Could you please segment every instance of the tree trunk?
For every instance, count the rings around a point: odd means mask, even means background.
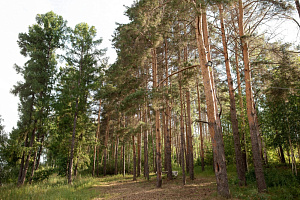
[[[165,159],[167,172],[167,176],[168,180],[172,180],[173,179],[172,174],[172,159],[171,138],[171,117],[170,112],[171,114],[171,109],[169,105],[169,102],[168,97],[166,97],[166,109],[165,124],[166,124],[165,128],[165,132],[166,138],[165,136],[166,142],[165,141],[166,145],[165,147],[166,149]],[[165,52],[165,76],[167,77],[169,74],[168,55],[168,42],[166,39],[164,43],[165,44],[164,48]],[[168,83],[168,79],[166,82],[166,88],[168,88],[169,87]],[[166,96],[168,96],[168,91],[167,89],[167,94]]]
[[[157,108],[153,111],[155,111],[155,124],[156,142],[156,159],[157,177],[157,183],[156,185],[159,189],[162,185],[162,181],[161,166],[161,143],[160,124],[160,116],[159,109]],[[152,61],[153,79],[153,87],[156,91],[157,87],[157,59],[156,50],[154,47],[152,50]],[[158,99],[155,99],[154,102],[157,103]]]
[[[185,144],[184,127],[184,123],[183,116],[184,118],[183,105],[183,101],[182,92],[181,83],[179,83],[180,95],[180,106],[181,110],[180,121],[180,128],[181,144],[181,150],[180,152],[181,156],[181,161],[182,173],[183,185],[187,184],[186,183],[185,170],[185,157],[184,159],[185,151]],[[181,80],[181,75],[180,78]]]
[[[137,138],[137,143],[138,143],[137,147],[138,151],[137,166],[137,177],[140,177],[141,171],[141,140],[142,128],[140,133],[138,133]],[[142,117],[140,112],[140,119],[141,121],[141,117]]]
[[[97,145],[99,137],[100,137],[100,123],[101,107],[101,99],[99,99],[99,107],[98,114],[97,125],[97,129],[95,137],[95,143],[96,143],[94,147],[93,165],[92,172],[92,176],[96,175],[95,174],[95,172],[97,157],[97,146],[99,145]]]
[[[239,69],[238,46],[237,41],[235,41],[235,57],[236,69],[237,79],[238,89],[239,101],[240,109],[241,127],[241,133],[242,139],[241,137],[242,147],[242,154],[244,163],[245,171],[248,171],[247,150],[246,136],[245,125],[244,110],[243,97],[241,83],[240,73]]]
[[[286,163],[286,162],[283,149],[281,144],[279,144],[280,155],[281,163]]]
[[[30,150],[26,158],[25,164],[19,181],[18,184],[19,186],[24,185],[24,184],[26,177],[27,172],[29,165],[30,158],[32,153],[32,150]],[[34,123],[34,128],[31,135],[30,142],[28,147],[31,148],[33,147],[33,145],[35,138],[36,126],[37,120],[35,120]]]
[[[125,160],[125,143],[123,140],[122,150],[123,156],[122,154],[123,160],[123,165],[122,163],[123,169],[123,177],[125,177],[126,173],[126,167],[125,163],[126,165]]]
[[[119,142],[118,133],[116,136],[115,152],[115,170],[114,174],[117,175],[118,173],[118,146]]]
[[[189,171],[190,179],[193,180],[194,180],[194,168],[193,151],[193,141],[192,132],[191,128],[192,124],[190,110],[191,110],[190,105],[190,93],[188,89],[187,89],[186,93],[187,111],[187,122],[186,122],[188,125],[187,134],[188,132],[189,155],[188,160],[189,158]]]
[[[201,70],[203,79],[204,88],[206,99],[207,110],[209,130],[211,135],[214,157],[214,162],[217,187],[218,194],[226,198],[230,197],[227,174],[225,159],[225,154],[222,133],[221,123],[220,119],[216,105],[217,105],[215,101],[216,99],[213,86],[213,78],[211,75],[212,68],[211,67],[211,61],[207,59],[206,54],[206,50],[203,38],[208,38],[208,35],[202,35],[201,29],[202,31],[203,26],[207,26],[207,23],[202,26],[201,19],[201,15],[196,17],[195,29],[196,33],[197,44],[200,57]]]
[[[230,109],[233,138],[234,138],[234,144],[236,160],[236,164],[237,172],[239,180],[239,185],[241,186],[245,186],[246,184],[246,176],[245,178],[246,173],[242,154],[241,149],[240,139],[238,127],[238,123],[236,111],[235,99],[234,94],[233,81],[231,75],[230,66],[227,47],[227,41],[225,33],[224,21],[223,16],[223,5],[219,4],[220,19],[222,36],[223,48],[223,52],[225,60],[227,79],[229,89],[230,105]]]
[[[296,161],[294,155],[294,151],[293,146],[291,141],[290,132],[288,136],[290,148],[291,150],[292,164],[292,172],[295,173],[296,177],[297,176],[297,172]]]
[[[29,180],[29,184],[33,183],[32,182],[35,170],[36,161],[37,157],[37,149],[34,154],[32,166],[31,171],[31,175]]]
[[[136,181],[136,154],[135,141],[134,134],[132,137],[133,146],[132,144],[133,150],[133,181]]]
[[[110,115],[108,115],[107,120],[107,125],[105,133],[104,146],[104,151],[103,155],[104,153],[103,164],[103,175],[106,176],[107,161],[107,157],[108,141],[109,133],[109,129]]]
[[[249,124],[251,139],[252,151],[253,155],[253,159],[255,171],[258,189],[258,192],[264,192],[268,189],[267,188],[264,176],[262,163],[261,156],[259,149],[258,138],[258,124],[256,123],[257,119],[254,103],[251,83],[250,66],[248,48],[248,46],[245,40],[243,20],[243,5],[242,0],[239,0],[239,33],[242,45],[245,70],[246,95],[247,111],[248,120]]]
[[[201,168],[203,172],[205,170],[204,161],[204,146],[202,126],[202,125],[201,121],[199,124],[200,140],[200,147],[201,163]],[[197,90],[198,106],[198,115],[200,122],[201,120],[201,102],[199,88],[198,78],[197,80]]]
[[[144,176],[149,182],[149,173],[148,156],[148,132],[147,128],[144,128],[143,132],[144,134]],[[147,124],[147,107],[145,106],[143,118],[144,123]],[[147,103],[146,104],[147,106]]]
[[[183,104],[184,114],[185,130],[184,128],[185,132],[186,143],[185,146],[185,157],[186,167],[186,171],[189,172],[189,165],[190,155],[190,151],[189,153],[190,149],[189,144],[190,144],[189,140],[190,138],[188,134],[188,130],[187,113],[186,104],[184,100],[185,99],[183,96]]]

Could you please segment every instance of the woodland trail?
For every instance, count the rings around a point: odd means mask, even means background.
[[[121,180],[115,180],[107,182],[100,179],[99,183],[90,189],[94,191],[99,192],[99,197],[93,200],[112,199],[128,199],[132,200],[149,199],[223,199],[216,196],[216,183],[214,177],[196,177],[196,179],[192,181],[187,179],[187,184],[183,187],[181,177],[171,181],[166,180],[168,179],[163,179],[163,184],[162,188],[156,188],[156,177],[152,177],[151,181],[147,181],[140,177],[137,181],[132,181],[132,178],[127,177]]]

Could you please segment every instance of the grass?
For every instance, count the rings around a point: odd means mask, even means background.
[[[56,176],[57,175],[52,175],[49,179],[42,182],[30,185],[29,184],[22,187],[18,187],[14,184],[7,185],[0,188],[0,200],[15,200],[20,199],[29,200],[38,200],[42,199],[47,200],[58,199],[65,200],[69,199],[75,200],[92,199],[98,195],[96,191],[89,191],[88,188],[91,188],[95,184],[97,179],[90,177],[85,177],[83,178],[79,177],[74,181],[72,185],[68,185],[65,178]]]
[[[112,199],[119,198],[119,199],[132,197],[133,199],[146,198],[152,198],[156,197],[164,199],[172,199],[172,196],[181,199],[187,198],[187,195],[197,192],[200,198],[205,192],[207,196],[203,199],[221,199],[217,195],[214,174],[213,170],[211,166],[206,166],[202,173],[200,165],[194,168],[196,180],[191,182],[187,173],[187,185],[183,187],[182,184],[181,168],[173,166],[173,171],[179,171],[179,176],[174,180],[169,182],[163,174],[163,189],[157,190],[156,186],[156,175],[152,172],[149,183],[142,177],[137,178],[135,182],[132,181],[132,175],[127,175],[124,177],[121,175],[109,176],[98,178],[94,178],[89,176],[83,177],[78,176],[72,185],[68,185],[65,177],[59,177],[54,174],[50,176],[48,180],[30,185],[26,185],[19,188],[14,184],[6,185],[0,188],[0,200],[31,199],[29,200],[42,199],[48,200],[57,199]],[[272,166],[264,170],[266,181],[268,188],[268,192],[260,194],[257,192],[257,188],[255,180],[255,174],[252,168],[247,174],[247,186],[243,187],[239,187],[235,167],[230,164],[227,169],[229,183],[231,194],[233,199],[259,200],[289,200],[300,199],[300,177],[294,176],[290,171],[289,167],[284,167]],[[143,193],[150,195],[148,196],[143,196]],[[193,195],[191,199],[195,199]]]

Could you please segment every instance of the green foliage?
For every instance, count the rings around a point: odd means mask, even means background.
[[[48,180],[50,176],[54,174],[55,170],[54,168],[47,168],[43,169],[40,169],[36,171],[33,178],[33,182],[36,182],[34,183],[46,180]]]

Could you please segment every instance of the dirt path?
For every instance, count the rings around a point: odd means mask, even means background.
[[[99,192],[99,196],[94,200],[105,199],[129,199],[131,200],[136,199],[140,200],[141,199],[220,199],[215,196],[216,190],[216,185],[214,177],[198,177],[193,181],[187,180],[187,184],[184,186],[182,186],[182,179],[180,178],[170,181],[163,179],[163,187],[159,189],[156,186],[156,181],[154,176],[149,182],[140,177],[136,182],[133,182],[131,176],[120,180],[107,181],[105,182],[100,179],[99,183],[90,189]]]

